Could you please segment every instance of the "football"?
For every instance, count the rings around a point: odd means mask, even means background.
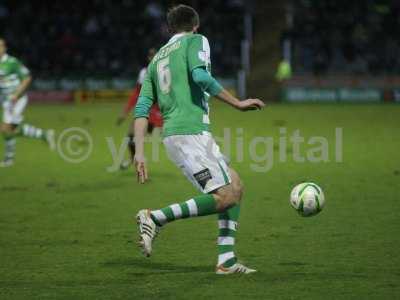
[[[321,188],[317,184],[310,182],[305,182],[297,185],[292,189],[290,197],[290,204],[300,215],[304,217],[308,217],[313,216],[317,214],[323,209],[325,202],[325,197],[323,192]]]

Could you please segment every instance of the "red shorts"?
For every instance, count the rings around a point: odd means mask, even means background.
[[[163,125],[163,121],[161,113],[159,108],[158,105],[153,105],[150,111],[149,117],[148,122],[149,120],[149,124],[153,125],[155,127],[162,127]]]

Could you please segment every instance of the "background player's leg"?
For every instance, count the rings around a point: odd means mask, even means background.
[[[133,133],[129,133],[128,136],[128,147],[130,155],[131,162],[135,161],[134,160],[135,153],[136,147],[135,149],[134,135]]]
[[[155,127],[150,121],[148,124],[148,126],[147,130],[148,134],[152,134],[153,131]]]
[[[21,136],[29,138],[46,140],[46,131],[42,129],[26,123],[22,123],[22,124],[18,126],[17,133]]]
[[[15,154],[16,144],[16,140],[15,135],[13,131],[16,127],[11,124],[2,123],[1,128],[5,144],[4,160],[2,161],[1,166],[4,167],[12,165],[14,160]]]
[[[44,130],[23,122],[23,113],[27,105],[28,100],[26,96],[19,99],[12,109],[9,109],[8,113],[4,115],[5,123],[12,124],[11,132],[16,136],[21,136],[36,139],[40,139],[48,143],[51,149],[54,150],[55,148],[54,134],[54,130]]]
[[[128,134],[128,147],[130,154],[131,162],[135,161],[134,160],[135,152],[136,147],[135,149],[134,132],[134,121],[133,121],[130,126]]]
[[[123,170],[125,170],[129,168],[132,164],[134,160],[135,152],[134,132],[134,121],[132,121],[129,127],[128,134],[127,132],[128,146],[129,156],[129,160],[125,160],[124,158],[120,165],[120,169]]]
[[[46,136],[44,130],[23,122],[23,113],[27,105],[28,101],[27,97],[25,96],[20,98],[14,106],[11,113],[10,118],[10,123],[15,124],[13,129],[17,135],[30,138],[46,140]]]
[[[32,139],[36,139],[41,140],[47,143],[51,150],[55,150],[56,146],[55,138],[55,134],[54,130],[51,129],[45,130],[26,123],[22,123],[16,128],[15,133],[16,136],[20,136]]]
[[[232,207],[222,213],[218,214],[218,225],[219,229],[218,242],[218,266],[222,265],[224,267],[230,267],[235,264],[237,260],[234,251],[235,239],[238,225],[238,221],[240,213],[240,203],[237,203]],[[235,190],[240,191],[239,199],[241,197],[243,188],[239,177],[237,173],[232,169],[230,169],[230,175],[232,180],[232,184],[235,188]]]

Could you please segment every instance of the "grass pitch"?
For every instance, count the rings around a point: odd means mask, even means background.
[[[114,122],[121,105],[53,106],[30,106],[26,113],[26,120],[38,126],[55,128],[60,134],[64,128],[77,127],[85,129],[93,139],[93,151],[87,160],[78,164],[68,163],[55,152],[50,152],[41,142],[23,139],[18,140],[16,166],[0,170],[0,299],[303,299],[400,299],[400,199],[398,190],[400,185],[400,105],[273,105],[261,112],[240,113],[217,103],[212,103],[213,134],[222,136],[223,128],[243,128],[244,162],[233,160],[232,165],[241,175],[245,188],[237,242],[237,253],[242,261],[260,271],[250,276],[217,277],[214,273],[217,251],[215,246],[217,234],[216,216],[179,221],[168,225],[156,241],[154,255],[149,259],[142,257],[136,246],[137,235],[133,217],[140,208],[158,208],[174,202],[183,201],[198,193],[161,151],[159,162],[150,163],[151,182],[142,186],[136,183],[132,170],[121,172],[106,172],[113,161],[106,137],[113,137],[119,147],[127,127],[115,127]],[[279,162],[279,127],[286,127],[288,137],[297,128],[307,140],[313,136],[324,136],[329,143],[329,162],[295,162],[292,157],[294,150],[290,144],[284,151],[287,155],[287,162]],[[315,181],[325,190],[326,208],[316,217],[302,218],[290,207],[288,199],[291,188],[301,181]],[[274,164],[269,172],[254,172],[247,147],[255,136],[274,137]],[[338,126],[343,128],[343,162],[335,162],[335,130]],[[78,139],[71,142],[73,152],[77,153],[89,145]],[[265,151],[261,143],[254,152],[260,157]],[[302,145],[303,155],[310,149],[310,145]],[[238,154],[233,146],[232,157]]]

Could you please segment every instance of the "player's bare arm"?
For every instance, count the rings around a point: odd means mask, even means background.
[[[135,130],[135,139],[136,151],[134,159],[135,164],[137,173],[138,182],[144,184],[148,178],[147,168],[145,160],[144,151],[144,141],[147,130],[148,123],[148,119],[143,117],[135,118],[134,132]]]
[[[259,99],[255,98],[256,99],[248,99],[241,101],[229,93],[227,90],[223,89],[219,94],[215,95],[216,98],[230,105],[239,110],[244,111],[252,110],[261,109],[265,106],[264,102]]]
[[[259,109],[263,108],[266,105],[259,99],[248,99],[241,101],[235,97],[222,87],[218,81],[214,78],[211,75],[204,67],[196,67],[192,72],[192,77],[194,82],[200,86],[202,90],[222,101],[230,105],[239,110],[244,111]]]

